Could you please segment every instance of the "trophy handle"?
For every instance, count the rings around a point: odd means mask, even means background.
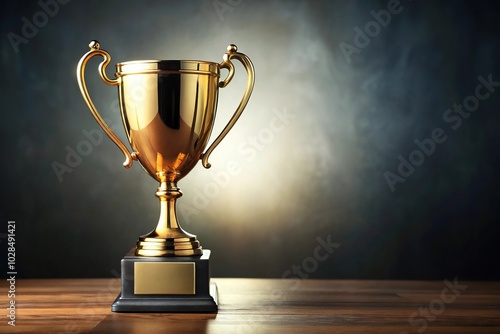
[[[230,59],[234,58],[241,62],[245,68],[247,73],[247,85],[242,99],[235,112],[224,129],[201,157],[203,166],[208,169],[212,165],[207,161],[211,153],[224,138],[232,128],[244,110],[252,93],[255,81],[255,71],[251,60],[244,54],[237,51],[237,46],[231,43],[227,48],[227,52],[224,54],[222,63],[220,63],[220,68],[225,68],[229,70],[229,74],[225,80],[219,82],[218,87],[223,88],[227,86],[234,76],[234,66]]]
[[[122,151],[125,156],[125,161],[123,164],[124,167],[129,168],[132,166],[132,160],[137,160],[135,152],[131,154],[125,145],[115,134],[105,122],[100,115],[91,99],[86,86],[84,75],[87,62],[93,57],[98,55],[103,57],[104,60],[101,62],[98,68],[101,79],[107,84],[111,86],[115,86],[120,84],[120,79],[110,79],[106,74],[105,69],[110,62],[111,58],[108,52],[100,49],[100,45],[98,41],[93,40],[89,45],[90,49],[80,60],[77,67],[77,76],[79,87],[83,97],[93,116],[97,122],[108,136],[118,147]]]

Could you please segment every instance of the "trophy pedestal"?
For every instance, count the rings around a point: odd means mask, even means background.
[[[121,260],[121,293],[113,303],[111,308],[113,312],[153,312],[157,313],[166,312],[192,313],[196,312],[203,313],[212,313],[217,312],[218,297],[216,283],[210,283],[209,264],[210,250],[203,250],[203,255],[199,256],[173,257],[156,257],[136,256],[133,249]]]

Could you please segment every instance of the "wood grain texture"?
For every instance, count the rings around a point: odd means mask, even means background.
[[[417,333],[500,333],[500,282],[458,282],[454,284],[452,278],[448,283],[441,281],[306,280],[254,279],[228,279],[213,279],[218,284],[220,304],[218,314],[134,314],[112,313],[109,308],[119,291],[119,279],[21,280],[16,281],[16,327],[9,326],[4,315],[0,324],[1,333],[203,333]],[[6,315],[6,293],[2,292],[2,309]],[[0,285],[1,291],[7,291],[6,282]]]

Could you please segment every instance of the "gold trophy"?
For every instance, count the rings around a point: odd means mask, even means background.
[[[89,44],[90,50],[81,59],[77,68],[78,83],[83,97],[95,119],[112,141],[118,146],[125,156],[124,168],[131,167],[133,160],[137,160],[146,172],[160,183],[156,195],[160,201],[160,216],[156,228],[148,234],[140,237],[136,246],[121,261],[122,290],[112,306],[112,311],[119,312],[217,312],[217,289],[214,283],[210,283],[209,266],[210,251],[202,248],[196,236],[182,229],[176,216],[176,201],[182,194],[176,183],[190,172],[201,158],[204,168],[210,168],[209,156],[232,128],[246,106],[254,87],[254,69],[251,61],[246,55],[238,52],[236,45],[229,45],[221,63],[187,60],[151,60],[123,62],[116,65],[115,79],[108,78],[106,68],[111,59],[109,53],[101,49],[97,40]],[[102,56],[103,60],[98,67],[99,75],[106,84],[118,87],[119,102],[123,124],[132,150],[132,154],[102,119],[89,95],[84,78],[86,64],[93,56]],[[206,149],[215,120],[218,94],[218,88],[226,87],[233,77],[235,70],[231,59],[236,59],[242,63],[247,73],[247,84],[242,100],[226,126],[210,146]],[[220,80],[221,69],[228,69],[228,75],[224,80]]]

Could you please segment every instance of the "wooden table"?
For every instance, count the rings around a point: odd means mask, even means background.
[[[425,281],[323,280],[239,279],[214,279],[219,288],[219,314],[133,314],[111,313],[110,305],[119,291],[119,279],[20,280],[16,281],[16,327],[9,326],[6,307],[8,289],[4,279],[0,285],[2,306],[0,329],[1,333],[152,333],[233,333],[237,334],[258,333],[450,333],[500,333],[500,282]]]

